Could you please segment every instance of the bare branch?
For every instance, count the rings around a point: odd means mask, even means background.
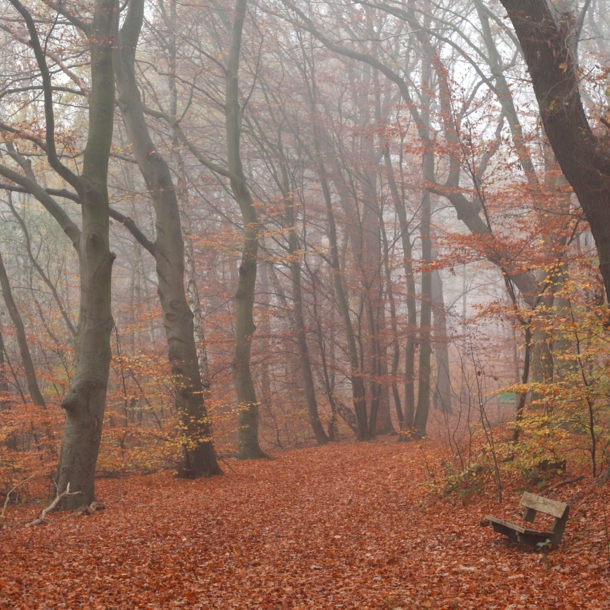
[[[43,524],[45,521],[47,514],[52,511],[59,503],[64,497],[80,495],[84,493],[82,491],[72,492],[69,491],[70,487],[70,483],[68,483],[65,491],[57,496],[49,506],[42,511],[40,516],[36,519],[26,524],[26,527]]]

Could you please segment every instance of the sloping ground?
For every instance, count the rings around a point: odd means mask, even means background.
[[[273,461],[231,462],[225,476],[196,482],[174,480],[168,473],[121,481],[101,481],[99,496],[108,509],[87,517],[52,515],[47,525],[29,528],[16,527],[0,532],[0,607],[13,609],[250,608],[333,608],[488,608],[610,608],[610,591],[606,533],[601,502],[607,492],[586,481],[558,490],[554,497],[574,504],[561,549],[543,555],[508,545],[481,522],[486,513],[508,514],[520,495],[511,492],[502,508],[488,497],[465,508],[457,497],[437,499],[424,486],[427,470],[418,445],[393,442],[341,444],[282,453]],[[36,516],[33,508],[9,511],[9,524]]]

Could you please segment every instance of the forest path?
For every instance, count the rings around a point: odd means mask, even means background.
[[[515,489],[501,508],[488,496],[466,508],[455,495],[439,499],[426,488],[427,469],[423,455],[432,445],[399,444],[392,438],[373,443],[343,443],[279,453],[274,461],[231,462],[225,476],[195,481],[177,480],[167,473],[122,480],[105,480],[100,481],[98,495],[108,508],[89,517],[53,514],[46,525],[29,528],[18,527],[0,532],[0,608],[20,609],[243,608],[385,609],[438,608],[610,608],[610,586],[606,543],[591,484],[562,489],[556,497],[574,505],[561,549],[548,554],[531,553],[508,545],[480,523],[485,513],[506,514],[520,497]],[[34,516],[35,508],[11,509],[10,522]]]

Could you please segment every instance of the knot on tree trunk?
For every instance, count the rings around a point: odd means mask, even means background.
[[[75,382],[61,402],[61,407],[67,411],[74,414],[86,407],[89,401],[90,394],[97,389],[100,384],[97,382],[90,380],[87,381]]]

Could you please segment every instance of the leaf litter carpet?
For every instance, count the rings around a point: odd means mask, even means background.
[[[610,591],[606,533],[602,507],[607,491],[586,481],[558,490],[552,497],[572,503],[573,509],[561,549],[539,554],[508,544],[481,523],[485,514],[509,515],[521,495],[515,487],[500,507],[489,492],[466,507],[457,496],[437,497],[429,491],[430,472],[421,447],[414,443],[400,444],[392,439],[375,443],[345,443],[279,453],[273,461],[225,462],[225,476],[195,481],[176,480],[168,472],[122,480],[99,480],[98,495],[107,509],[84,518],[60,513],[50,516],[46,525],[28,528],[17,525],[39,514],[41,507],[9,508],[7,529],[0,531],[0,607],[12,610],[59,609],[205,608],[302,609],[521,608],[610,608]]]

